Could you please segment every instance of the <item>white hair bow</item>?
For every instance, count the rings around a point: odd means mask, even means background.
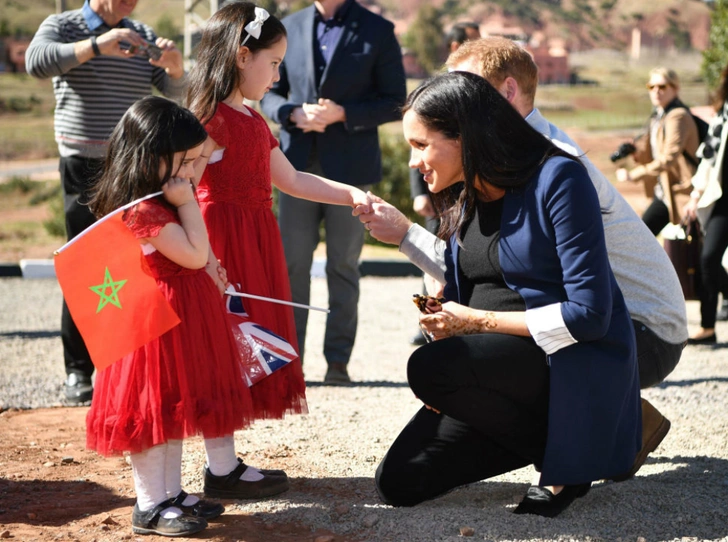
[[[263,23],[270,17],[269,13],[264,9],[256,6],[254,9],[255,16],[254,20],[247,24],[244,29],[248,34],[242,42],[241,46],[245,44],[252,35],[255,39],[259,39],[261,32]]]

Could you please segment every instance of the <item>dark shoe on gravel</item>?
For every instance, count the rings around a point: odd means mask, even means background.
[[[149,511],[142,511],[138,508],[138,504],[135,504],[132,517],[132,529],[135,534],[153,534],[170,537],[189,536],[202,531],[208,526],[207,521],[203,518],[189,516],[184,514],[178,517],[166,519],[161,515],[163,511],[171,506],[171,499],[161,503]]]
[[[346,386],[351,385],[351,380],[348,374],[346,363],[337,362],[333,362],[328,365],[328,368],[324,378],[324,384],[335,386]]]
[[[84,403],[92,400],[93,389],[91,377],[82,374],[74,373],[70,373],[67,377],[64,388],[65,388],[65,396],[68,402],[74,404]]]
[[[225,509],[223,505],[219,503],[199,499],[198,502],[192,505],[184,505],[183,502],[189,496],[185,491],[181,491],[176,497],[170,500],[170,506],[174,506],[182,510],[187,515],[208,520],[215,519],[224,513]]]
[[[575,485],[567,485],[558,493],[554,495],[551,491],[543,487],[537,486],[530,486],[524,498],[514,511],[515,514],[532,514],[552,518],[557,516],[563,511],[576,499],[582,497],[588,493],[592,484],[590,483]]]
[[[238,458],[239,464],[229,475],[217,476],[212,474],[207,466],[204,469],[204,494],[209,497],[224,499],[255,499],[273,496],[284,492],[289,489],[288,477],[267,475],[262,472],[263,478],[257,481],[247,481],[239,479],[248,467]]]

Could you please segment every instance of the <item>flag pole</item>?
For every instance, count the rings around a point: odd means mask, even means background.
[[[301,304],[268,297],[258,296],[256,295],[238,292],[229,289],[224,293],[227,295],[254,299],[264,301],[281,304],[285,305],[328,313],[330,313],[330,309],[321,308],[309,305]]]
[[[93,229],[99,226],[116,214],[125,210],[141,202],[163,194],[161,190],[133,201],[113,211],[95,222],[94,223],[54,252],[54,257],[60,253]]]

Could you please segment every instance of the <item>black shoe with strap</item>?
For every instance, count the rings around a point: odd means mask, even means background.
[[[207,466],[204,469],[204,494],[209,497],[224,499],[255,499],[273,496],[284,492],[289,489],[288,477],[282,476],[266,475],[263,471],[259,471],[264,478],[256,481],[248,481],[240,479],[248,467],[242,460],[238,458],[239,465],[229,474],[220,476],[213,475]]]
[[[187,515],[200,518],[207,520],[215,519],[224,513],[225,509],[223,505],[219,503],[198,499],[197,503],[190,505],[184,505],[183,503],[188,496],[188,495],[185,491],[181,491],[177,496],[170,500],[170,506],[174,506],[182,510]]]
[[[171,500],[166,500],[148,511],[141,511],[136,503],[134,507],[132,518],[132,529],[135,534],[154,534],[171,537],[189,536],[202,531],[209,525],[204,518],[194,517],[185,514],[171,518],[164,518],[161,513],[166,509],[172,507]]]

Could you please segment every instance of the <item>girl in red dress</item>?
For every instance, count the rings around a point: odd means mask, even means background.
[[[272,209],[272,184],[289,194],[306,199],[368,209],[367,195],[357,188],[295,170],[280,149],[266,122],[256,111],[244,104],[244,99],[259,101],[279,77],[279,68],[287,48],[286,30],[279,20],[248,2],[234,2],[220,9],[206,22],[198,50],[197,61],[189,76],[188,103],[191,110],[204,124],[210,136],[195,167],[199,183],[197,192],[214,255],[222,261],[230,282],[244,293],[286,300],[291,300],[290,287],[280,233]],[[306,411],[304,380],[300,360],[296,359],[251,388],[256,417],[279,418],[289,412],[300,413]],[[252,320],[283,337],[298,350],[292,309],[284,305],[245,299],[245,307]],[[232,443],[226,443],[227,449],[232,451]]]
[[[205,269],[210,249],[207,233],[191,184],[194,160],[200,155],[207,133],[193,114],[167,99],[150,96],[139,101],[125,114],[110,138],[105,170],[90,205],[99,218],[143,196],[162,190],[163,197],[148,199],[124,212],[124,222],[139,240],[147,267],[182,323],[97,374],[93,402],[87,417],[87,446],[105,456],[130,452],[137,500],[131,521],[134,533],[180,536],[198,532],[224,511],[224,506],[188,495],[181,488],[182,439],[199,434],[211,439],[231,436],[235,430],[246,427],[252,419],[252,399],[240,373],[239,354],[215,280]]]

